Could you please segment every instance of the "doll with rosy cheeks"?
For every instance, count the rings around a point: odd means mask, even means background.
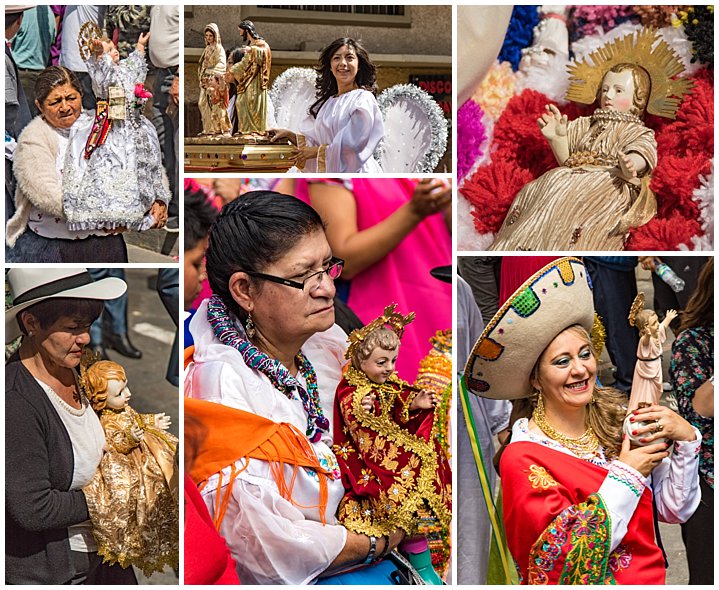
[[[548,143],[559,166],[548,171],[523,187],[514,199],[490,250],[623,250],[630,229],[647,224],[657,211],[656,197],[650,188],[651,174],[657,163],[657,148],[653,130],[644,125],[645,112],[674,119],[683,95],[691,89],[692,81],[675,78],[684,68],[671,48],[650,29],[644,30],[610,42],[585,58],[568,66],[570,83],[566,99],[585,104],[597,103],[598,107],[591,116],[582,116],[570,121],[554,104],[548,104],[537,120],[541,133]]]
[[[337,388],[335,400],[333,449],[337,457],[346,493],[339,506],[338,520],[351,531],[376,537],[377,557],[389,546],[389,538],[401,530],[406,536],[399,548],[429,584],[442,584],[441,580],[433,568],[426,533],[430,531],[442,530],[448,533],[451,516],[451,473],[448,461],[438,441],[433,411],[438,401],[436,393],[413,386],[396,376],[395,368],[404,326],[414,319],[414,313],[404,316],[394,312],[395,304],[384,309],[384,314],[363,328],[351,332],[346,356],[351,362]]]
[[[162,570],[167,565],[178,567],[178,515],[176,454],[178,439],[167,431],[171,423],[170,418],[163,413],[140,414],[128,405],[132,396],[123,367],[111,361],[99,361],[82,370],[82,382],[93,409],[98,413],[106,436],[106,449],[97,472],[84,489],[99,555],[107,562],[118,563],[123,567],[133,565],[142,569],[146,575]]]
[[[659,405],[662,392],[662,369],[661,360],[662,346],[665,341],[668,327],[678,314],[674,309],[667,310],[664,320],[660,323],[656,312],[644,308],[645,296],[640,292],[633,302],[628,319],[630,324],[639,330],[640,336],[627,414],[623,427],[625,433],[635,445],[642,446],[647,443],[643,439],[646,435],[662,431],[661,422],[641,422],[641,414],[649,408]],[[666,441],[662,438],[651,440],[652,444]]]
[[[648,96],[649,77],[641,67],[630,64],[618,64],[603,77],[597,97],[600,106],[591,117],[580,117],[570,122],[555,105],[547,105],[538,120],[538,125],[560,166],[549,171],[523,188],[513,202],[491,250],[621,250],[628,230],[638,208],[646,208],[640,215],[643,224],[655,214],[656,206],[646,189],[641,200],[642,178],[647,177],[656,164],[656,144],[653,131],[643,125],[642,117]]]

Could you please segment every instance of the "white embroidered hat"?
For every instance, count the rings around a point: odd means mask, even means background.
[[[537,359],[558,334],[572,325],[579,324],[591,334],[594,322],[594,307],[590,282],[585,266],[578,258],[565,257],[554,261],[537,272],[522,285],[502,306],[488,324],[475,345],[466,365],[465,372],[468,389],[479,396],[495,399],[520,399],[531,396],[530,376]]]
[[[22,334],[16,319],[18,313],[35,304],[49,298],[68,298],[110,300],[120,296],[128,289],[126,284],[122,279],[110,277],[95,282],[85,268],[11,268],[6,276],[13,304],[5,313],[5,337],[6,345]]]

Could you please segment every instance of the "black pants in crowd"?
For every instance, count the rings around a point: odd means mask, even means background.
[[[683,542],[686,548],[689,572],[689,585],[713,585],[714,559],[714,522],[713,499],[713,490],[700,476],[701,501],[698,508],[689,520],[681,526]]]

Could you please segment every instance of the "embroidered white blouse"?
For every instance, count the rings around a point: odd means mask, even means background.
[[[701,498],[698,480],[698,452],[701,442],[701,437],[695,428],[696,439],[692,441],[675,442],[672,454],[656,467],[648,479],[635,469],[619,460],[607,461],[601,445],[596,456],[579,457],[607,470],[608,474],[597,493],[601,495],[611,515],[611,540],[610,551],[614,550],[621,542],[628,529],[628,525],[637,507],[645,487],[650,487],[653,493],[659,520],[669,523],[683,523],[695,512]],[[537,433],[529,430],[527,417],[516,421],[512,429],[511,443],[522,441],[533,442],[576,457],[576,455],[554,440],[541,433]]]
[[[232,495],[219,532],[224,537],[237,565],[238,574],[243,584],[307,584],[325,570],[343,549],[347,533],[344,527],[336,524],[335,512],[345,491],[339,478],[329,481],[329,497],[325,515],[327,525],[322,524],[317,506],[319,497],[319,479],[311,469],[300,468],[293,487],[293,503],[286,500],[280,494],[267,462],[252,458],[246,469],[240,473],[233,486]],[[188,367],[184,382],[186,396],[218,403],[251,412],[277,422],[289,422],[304,433],[307,426],[307,417],[299,397],[291,400],[276,390],[266,376],[246,366],[240,352],[221,343],[215,336],[206,318],[208,304],[204,301],[189,324],[195,346],[193,361]],[[316,370],[323,412],[331,421],[335,390],[340,380],[347,335],[336,325],[326,331],[313,335],[301,349]],[[339,467],[332,452],[331,427],[318,443],[311,443],[322,465],[339,475]],[[218,476],[213,476],[201,493],[212,515],[217,497]],[[287,482],[292,479],[292,466],[285,466]],[[222,481],[227,481],[231,469],[227,468]],[[244,461],[237,461],[237,467],[244,467]],[[302,377],[298,375],[298,379],[304,387]]]

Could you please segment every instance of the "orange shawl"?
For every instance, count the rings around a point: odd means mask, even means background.
[[[197,447],[196,459],[189,472],[190,477],[201,489],[211,475],[219,474],[217,501],[213,519],[218,531],[228,505],[234,480],[248,466],[250,457],[269,462],[272,474],[283,498],[300,507],[292,498],[292,491],[298,468],[305,467],[315,470],[318,474],[320,486],[318,507],[322,524],[326,524],[325,515],[328,499],[328,479],[330,472],[323,468],[306,436],[290,423],[277,423],[252,413],[211,402],[186,397],[184,401],[185,416],[193,418],[185,428],[185,436],[195,436]],[[222,469],[231,466],[230,480],[226,490],[222,491]],[[294,466],[292,478],[288,484],[285,478],[284,467],[287,463]],[[243,459],[245,467],[238,469],[234,463]]]

